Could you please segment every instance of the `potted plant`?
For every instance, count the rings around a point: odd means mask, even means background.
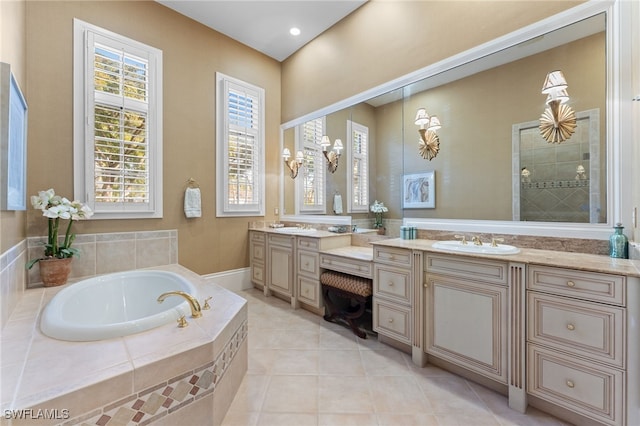
[[[70,201],[66,198],[56,195],[53,189],[45,191],[39,191],[38,195],[31,196],[31,203],[34,208],[42,210],[43,216],[48,217],[48,239],[45,245],[44,256],[29,261],[26,266],[29,270],[38,262],[42,279],[44,286],[52,286],[65,284],[70,271],[70,263],[73,256],[79,252],[76,248],[71,247],[76,236],[71,232],[74,221],[88,218],[92,216],[93,212],[87,205],[77,201]],[[69,220],[63,240],[59,241],[59,229],[61,220]]]
[[[386,231],[383,225],[382,219],[382,215],[384,212],[388,212],[388,208],[383,203],[376,200],[370,207],[371,212],[375,213],[375,221],[373,227],[378,229],[378,234],[383,235]]]

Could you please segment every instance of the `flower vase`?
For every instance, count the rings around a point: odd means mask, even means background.
[[[383,226],[377,228],[377,234],[380,235],[385,235],[386,233],[386,228]]]
[[[49,287],[58,286],[66,284],[69,275],[71,271],[71,264],[72,258],[51,258],[49,259],[42,259],[38,261],[40,270],[40,274],[44,287]]]

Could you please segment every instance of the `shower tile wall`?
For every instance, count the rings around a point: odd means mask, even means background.
[[[590,223],[590,131],[587,120],[579,120],[575,133],[568,140],[558,144],[547,143],[541,136],[538,127],[520,130],[520,165],[530,171],[530,182],[525,180],[521,181],[520,220],[527,221],[569,222]],[[583,166],[585,170],[584,176],[577,172],[579,166]]]
[[[74,247],[80,250],[79,255],[74,257],[70,279],[77,279],[102,274],[163,265],[174,264],[178,262],[177,230],[163,230],[161,231],[152,231],[117,233],[91,234],[78,235],[74,243]],[[43,244],[46,240],[45,236],[28,238],[27,243],[29,259],[42,256],[43,250]],[[28,288],[41,286],[38,263],[28,273]]]

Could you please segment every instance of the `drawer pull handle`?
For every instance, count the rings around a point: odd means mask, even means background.
[[[394,282],[393,281],[389,281],[388,284],[389,287],[393,287],[394,286]]]
[[[572,324],[567,324],[567,329],[571,331],[575,330],[575,326]]]
[[[568,281],[567,284],[568,287],[575,287],[575,283],[572,281]]]
[[[428,288],[429,286],[427,282],[424,282],[423,285],[424,288]]]
[[[389,318],[388,321],[388,323],[393,323],[393,318]]]
[[[568,380],[567,379],[566,384],[569,388],[574,388],[575,386],[574,382],[570,380]]]
[[[306,266],[308,268],[309,266],[309,262],[306,262],[305,264],[305,268]]]

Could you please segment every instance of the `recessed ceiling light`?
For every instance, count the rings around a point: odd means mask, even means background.
[[[292,27],[289,31],[291,35],[296,36],[300,35],[301,32],[299,28],[295,27]]]

